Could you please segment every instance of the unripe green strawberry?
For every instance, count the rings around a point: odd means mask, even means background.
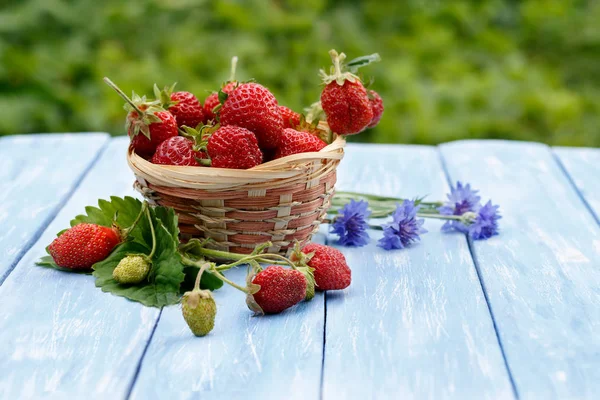
[[[145,256],[137,255],[128,255],[121,260],[113,271],[113,279],[117,282],[123,284],[136,284],[142,282],[147,276],[150,270],[150,264]]]
[[[213,329],[217,310],[216,304],[211,292],[208,290],[196,290],[185,292],[181,300],[182,304],[182,313],[186,322],[195,336],[205,336]]]

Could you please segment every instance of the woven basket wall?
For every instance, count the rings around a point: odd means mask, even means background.
[[[132,152],[128,152],[128,162],[136,177],[135,187],[152,204],[173,207],[179,216],[179,223],[182,239],[211,237],[215,240],[214,248],[238,253],[250,253],[257,244],[270,241],[274,244],[268,251],[286,254],[296,239],[302,244],[310,240],[325,217],[333,195],[336,178],[336,169],[344,154],[345,139],[337,137],[334,142],[318,152],[297,154],[272,161],[247,170],[178,166],[155,165]]]

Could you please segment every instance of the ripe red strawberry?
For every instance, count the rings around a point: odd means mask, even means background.
[[[370,123],[373,117],[373,113],[366,90],[360,81],[351,81],[347,80],[341,85],[334,81],[328,84],[323,90],[321,94],[321,101],[323,109],[327,117],[327,121],[331,130],[336,133],[346,135],[359,133]]]
[[[140,156],[148,157],[152,155],[161,143],[170,138],[178,135],[177,124],[175,119],[172,114],[167,111],[157,111],[152,114],[157,117],[159,121],[148,124],[144,121],[144,117],[140,118],[138,112],[131,110],[127,116],[128,133],[131,138],[131,146]],[[143,132],[144,126],[147,126],[148,132],[148,136]]]
[[[204,114],[203,107],[198,100],[191,92],[180,91],[171,94],[170,96],[171,102],[176,103],[168,108],[168,109],[175,117],[179,127],[184,126],[195,127],[204,121]]]
[[[146,101],[145,97],[141,97],[133,93],[133,99],[131,99],[109,79],[105,77],[104,81],[120,95],[126,102],[126,108],[128,112],[126,120],[126,127],[131,140],[131,147],[140,155],[146,157],[151,157],[158,145],[168,138],[178,135],[177,123],[173,115],[161,108],[158,100],[151,102]]]
[[[251,282],[260,286],[260,290],[253,294],[254,299],[265,313],[278,313],[293,306],[303,300],[306,295],[307,285],[305,277],[300,271],[284,268],[280,266],[269,266],[255,276]]]
[[[334,65],[332,74],[328,75],[322,70],[323,80],[326,85],[321,94],[321,105],[325,114],[330,128],[333,132],[344,135],[360,133],[370,123],[373,117],[373,113],[366,90],[358,77],[352,73],[342,71],[343,61],[346,57],[344,53],[338,54],[334,49],[330,53]]]
[[[206,98],[204,104],[203,108],[205,117],[204,122],[207,123],[212,120],[215,120],[216,116],[214,112],[214,108],[220,104],[217,92],[213,92]],[[220,90],[228,94],[234,89],[238,82],[229,82]]]
[[[276,148],[279,143],[280,138],[283,128],[283,122],[276,98],[273,95],[269,90],[257,83],[245,83],[232,90],[220,109],[220,123],[224,126],[233,125],[245,128],[255,133],[261,148],[266,149]]]
[[[327,146],[327,144],[316,136],[308,132],[298,131],[294,129],[287,128],[283,130],[280,142],[275,155],[275,158],[279,158],[294,154],[308,152],[317,152]]]
[[[175,136],[166,140],[157,147],[156,151],[151,160],[152,163],[157,164],[187,166],[200,166],[196,158],[208,158],[199,151],[194,151],[194,142],[191,140],[181,136]]]
[[[250,131],[244,128],[235,126],[222,126],[209,137],[207,147],[208,154],[212,162],[211,166],[217,168],[246,169],[251,168],[262,163],[263,155],[259,147],[256,136]]]
[[[371,108],[373,115],[371,121],[367,127],[370,128],[377,126],[382,117],[384,110],[383,100],[378,93],[373,90],[369,90],[368,95]]]
[[[349,286],[351,282],[351,271],[347,264],[345,257],[339,250],[325,245],[314,243],[309,243],[301,249],[302,253],[306,254],[315,253],[306,265],[314,269],[314,274],[317,290],[338,290],[343,289]],[[294,255],[292,259],[299,259],[298,255]]]
[[[184,91],[174,92],[175,84],[170,87],[166,87],[161,91],[155,83],[154,88],[154,93],[161,106],[175,116],[178,127],[186,126],[194,128],[204,121],[204,117],[203,107],[192,93]]]
[[[301,116],[300,114],[284,106],[278,106],[283,120],[283,128],[296,128],[300,124]]]
[[[83,223],[70,228],[57,238],[49,245],[48,250],[57,265],[61,267],[81,270],[90,269],[92,265],[107,258],[114,248],[121,240],[120,234],[115,229],[88,223]]]

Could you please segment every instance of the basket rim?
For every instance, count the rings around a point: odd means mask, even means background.
[[[334,141],[320,151],[295,154],[271,161],[246,170],[240,169],[233,169],[189,166],[171,166],[151,163],[129,149],[127,155],[127,162],[137,178],[161,186],[194,187],[219,188],[230,187],[277,180],[291,179],[299,176],[308,174],[316,168],[320,169],[332,163],[337,164],[344,156],[345,139],[338,135]]]

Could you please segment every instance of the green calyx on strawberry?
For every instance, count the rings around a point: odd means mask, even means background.
[[[177,127],[177,123],[174,116],[170,113],[162,108],[159,101],[148,102],[145,97],[140,97],[134,93],[131,99],[109,79],[105,77],[104,81],[122,97],[126,101],[125,108],[128,112],[126,119],[126,128],[131,139],[131,146],[138,154],[150,158],[160,143],[169,138],[178,135]]]
[[[313,299],[315,295],[315,290],[316,284],[314,276],[314,268],[307,266],[302,266],[295,269],[300,272],[304,275],[307,285],[306,292],[305,301],[309,301]]]
[[[192,150],[195,152],[197,164],[205,166],[211,166],[212,163],[207,151],[208,142],[210,138],[220,127],[218,124],[210,125],[212,124],[200,124],[194,128],[183,126],[180,131],[180,135],[193,142]]]

